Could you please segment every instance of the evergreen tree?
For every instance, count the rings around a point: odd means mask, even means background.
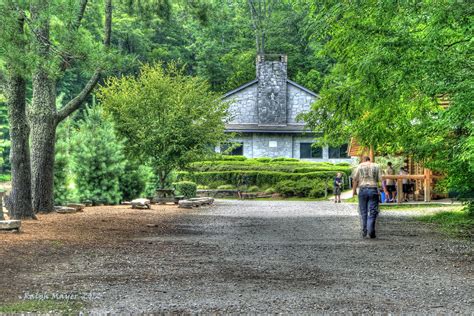
[[[71,151],[71,133],[73,128],[73,124],[72,120],[68,118],[58,126],[55,150],[54,182],[54,199],[55,205],[61,205],[73,200],[73,194],[72,190],[69,186],[72,178],[72,163],[70,149]]]
[[[112,123],[108,120],[103,119],[101,108],[97,106],[86,110],[86,116],[79,126],[79,130],[72,136],[71,143],[72,170],[75,177],[75,185],[78,197],[81,201],[88,200],[97,203],[116,204],[121,200],[122,196],[120,189],[120,178],[124,171],[125,162],[123,153],[123,144],[115,135]]]
[[[9,172],[9,161],[8,157],[10,145],[8,134],[8,117],[7,108],[2,96],[0,94],[0,167],[0,174],[3,174]]]

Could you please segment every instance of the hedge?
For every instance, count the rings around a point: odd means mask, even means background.
[[[255,185],[261,187],[268,186],[272,186],[282,181],[287,180],[299,181],[304,179],[313,180],[320,180],[323,184],[326,180],[330,188],[332,185],[332,179],[334,178],[338,171],[319,171],[303,173],[292,172],[294,173],[272,171],[240,170],[234,170],[230,171],[193,172],[177,172],[177,179],[180,181],[192,181],[200,185],[208,185],[215,182],[239,186],[244,185],[249,186],[253,186]],[[347,183],[347,177],[343,177],[345,178]]]
[[[197,187],[196,183],[188,181],[181,181],[179,182],[173,183],[173,185],[179,195],[183,195],[186,198],[192,198],[196,197]]]
[[[307,173],[321,171],[338,171],[349,175],[351,171],[350,165],[337,165],[325,163],[290,162],[286,161],[269,163],[262,163],[254,159],[243,161],[212,161],[198,162],[191,165],[190,171],[200,172],[217,171],[239,171],[244,170],[251,171],[269,171],[295,173]]]

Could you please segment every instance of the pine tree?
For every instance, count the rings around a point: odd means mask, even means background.
[[[61,205],[74,200],[74,193],[72,189],[69,185],[72,179],[72,159],[70,151],[71,149],[71,134],[73,131],[73,121],[69,118],[58,125],[57,132],[55,151],[54,180],[54,199],[55,205]]]
[[[79,130],[72,136],[71,145],[72,169],[75,179],[75,185],[80,201],[89,200],[96,204],[101,203],[112,204],[116,204],[122,199],[122,195],[120,191],[120,178],[124,172],[125,160],[123,153],[123,143],[115,136],[113,125],[110,121],[103,118],[101,108],[96,106],[86,110],[86,116],[79,126]]]
[[[6,103],[5,103],[1,94],[0,95],[0,167],[0,174],[3,174],[9,172],[10,168],[8,156],[10,147],[10,143],[8,135],[8,116]]]

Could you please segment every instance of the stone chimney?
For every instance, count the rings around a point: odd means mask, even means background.
[[[257,94],[258,121],[259,125],[266,126],[278,125],[283,126],[287,124],[287,55],[257,55],[256,66],[258,83]]]

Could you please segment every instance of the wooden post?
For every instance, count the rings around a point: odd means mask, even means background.
[[[370,145],[369,154],[369,155],[371,162],[375,162],[374,155],[374,150],[373,145]]]
[[[424,198],[425,202],[430,202],[431,200],[431,170],[425,168],[424,171]]]
[[[400,204],[401,203],[402,189],[402,179],[397,179],[397,204]]]

